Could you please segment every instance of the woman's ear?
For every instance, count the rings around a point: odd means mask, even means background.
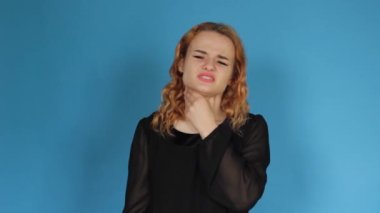
[[[183,73],[184,59],[180,59],[178,65],[178,71],[182,73]]]

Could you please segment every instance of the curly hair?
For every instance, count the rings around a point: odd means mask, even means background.
[[[197,34],[203,31],[211,31],[219,33],[229,38],[234,45],[235,51],[235,58],[233,67],[233,71],[230,83],[226,88],[223,94],[221,104],[221,109],[230,120],[231,126],[234,132],[239,132],[239,128],[245,123],[248,117],[249,107],[247,100],[247,94],[248,92],[246,80],[246,58],[241,40],[235,31],[232,27],[222,23],[205,22],[191,28],[188,32],[183,35],[176,47],[174,60],[170,68],[169,73],[172,80],[162,89],[162,99],[161,104],[158,110],[154,115],[151,124],[154,130],[161,133],[163,135],[172,134],[172,129],[175,121],[184,119],[185,115],[184,84],[182,80],[182,74],[179,70],[180,61],[185,58],[189,46],[191,42]]]

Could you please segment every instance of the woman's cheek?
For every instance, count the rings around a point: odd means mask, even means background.
[[[191,77],[189,72],[185,72],[182,77],[182,80],[185,86],[189,86],[190,79]]]

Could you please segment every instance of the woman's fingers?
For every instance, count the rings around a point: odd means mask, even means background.
[[[196,130],[199,131],[203,138],[206,134],[208,134],[210,127],[214,128],[215,124],[215,117],[209,104],[205,97],[204,97],[198,92],[194,90],[188,89],[190,88],[185,88],[184,92],[185,108],[185,117]],[[203,133],[200,132],[202,131]]]
[[[197,92],[188,88],[185,88],[184,94],[186,99],[186,101],[187,101],[191,104],[193,104],[197,99],[202,98],[203,98],[203,96]]]
[[[186,104],[192,104],[195,100],[194,96],[191,91],[187,88],[186,88],[184,93],[185,101],[186,102],[188,103]]]

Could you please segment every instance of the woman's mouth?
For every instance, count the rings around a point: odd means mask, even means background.
[[[213,74],[209,73],[201,73],[197,76],[198,78],[198,79],[202,81],[207,83],[211,83],[215,81],[215,78]]]

